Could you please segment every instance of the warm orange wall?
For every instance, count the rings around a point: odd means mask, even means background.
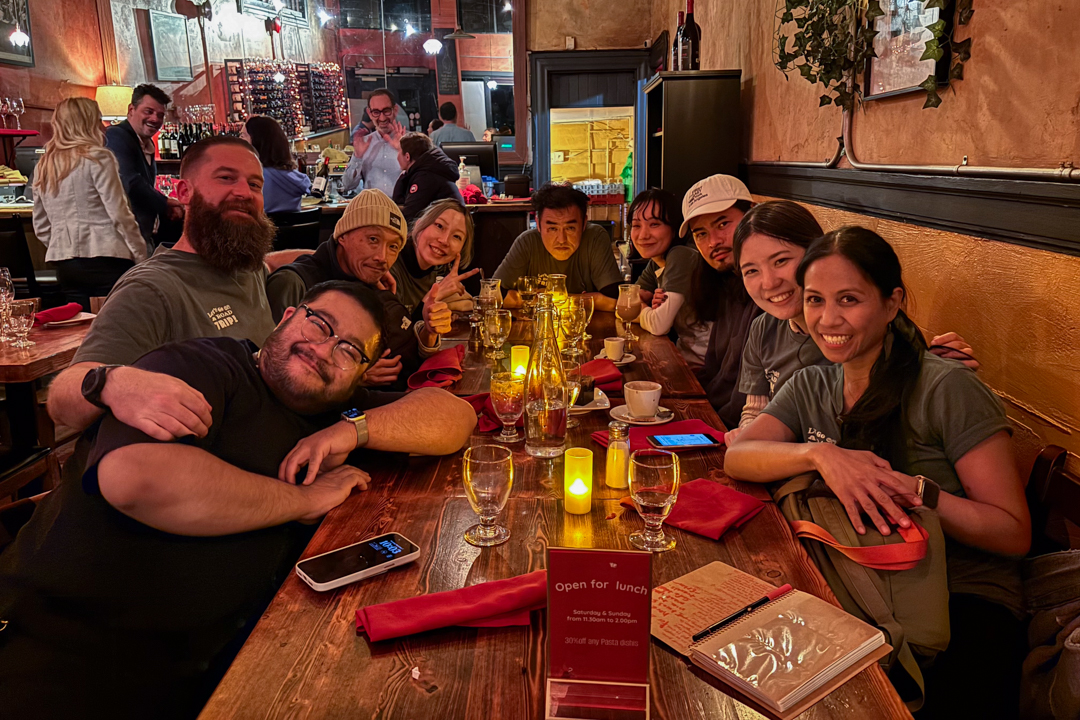
[[[651,22],[653,1],[648,0],[529,0],[528,49],[532,51],[553,51],[566,49],[565,36],[574,36],[576,40],[575,50],[584,50],[639,48],[653,36]]]

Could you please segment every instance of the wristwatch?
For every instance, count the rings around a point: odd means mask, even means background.
[[[81,391],[83,398],[95,406],[102,409],[109,409],[101,400],[101,393],[103,392],[109,371],[122,366],[117,364],[111,365],[102,365],[89,370],[85,375],[81,387]]]
[[[933,510],[937,507],[941,490],[939,485],[932,480],[921,475],[916,476],[918,482],[917,489],[917,494],[923,500],[922,505]]]
[[[343,412],[341,416],[342,420],[353,424],[355,428],[357,436],[357,443],[356,448],[360,448],[366,446],[368,439],[368,429],[366,416],[363,411],[354,408]]]

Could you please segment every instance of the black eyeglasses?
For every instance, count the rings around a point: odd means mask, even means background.
[[[391,117],[394,113],[394,107],[393,106],[383,109],[377,109],[368,107],[367,111],[369,115],[374,117],[378,116]]]
[[[331,357],[333,364],[340,369],[348,371],[370,363],[370,358],[362,350],[352,343],[342,340],[337,336],[329,322],[305,304],[299,305],[306,312],[306,319],[302,326],[302,334],[305,340],[314,344],[323,344],[332,339],[339,340],[332,350]]]

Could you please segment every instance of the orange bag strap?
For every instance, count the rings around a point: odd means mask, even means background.
[[[835,549],[859,565],[878,570],[906,570],[914,568],[927,554],[929,534],[920,524],[913,520],[909,528],[896,527],[904,542],[872,546],[848,546],[840,544],[833,535],[819,525],[809,521],[797,520],[789,522],[797,538],[817,540]]]

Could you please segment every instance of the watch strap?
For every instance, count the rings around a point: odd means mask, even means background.
[[[90,369],[84,377],[81,389],[83,398],[88,402],[101,409],[108,410],[108,406],[102,402],[101,395],[104,389],[108,374],[112,370],[122,365],[112,364],[110,365],[103,365]]]

